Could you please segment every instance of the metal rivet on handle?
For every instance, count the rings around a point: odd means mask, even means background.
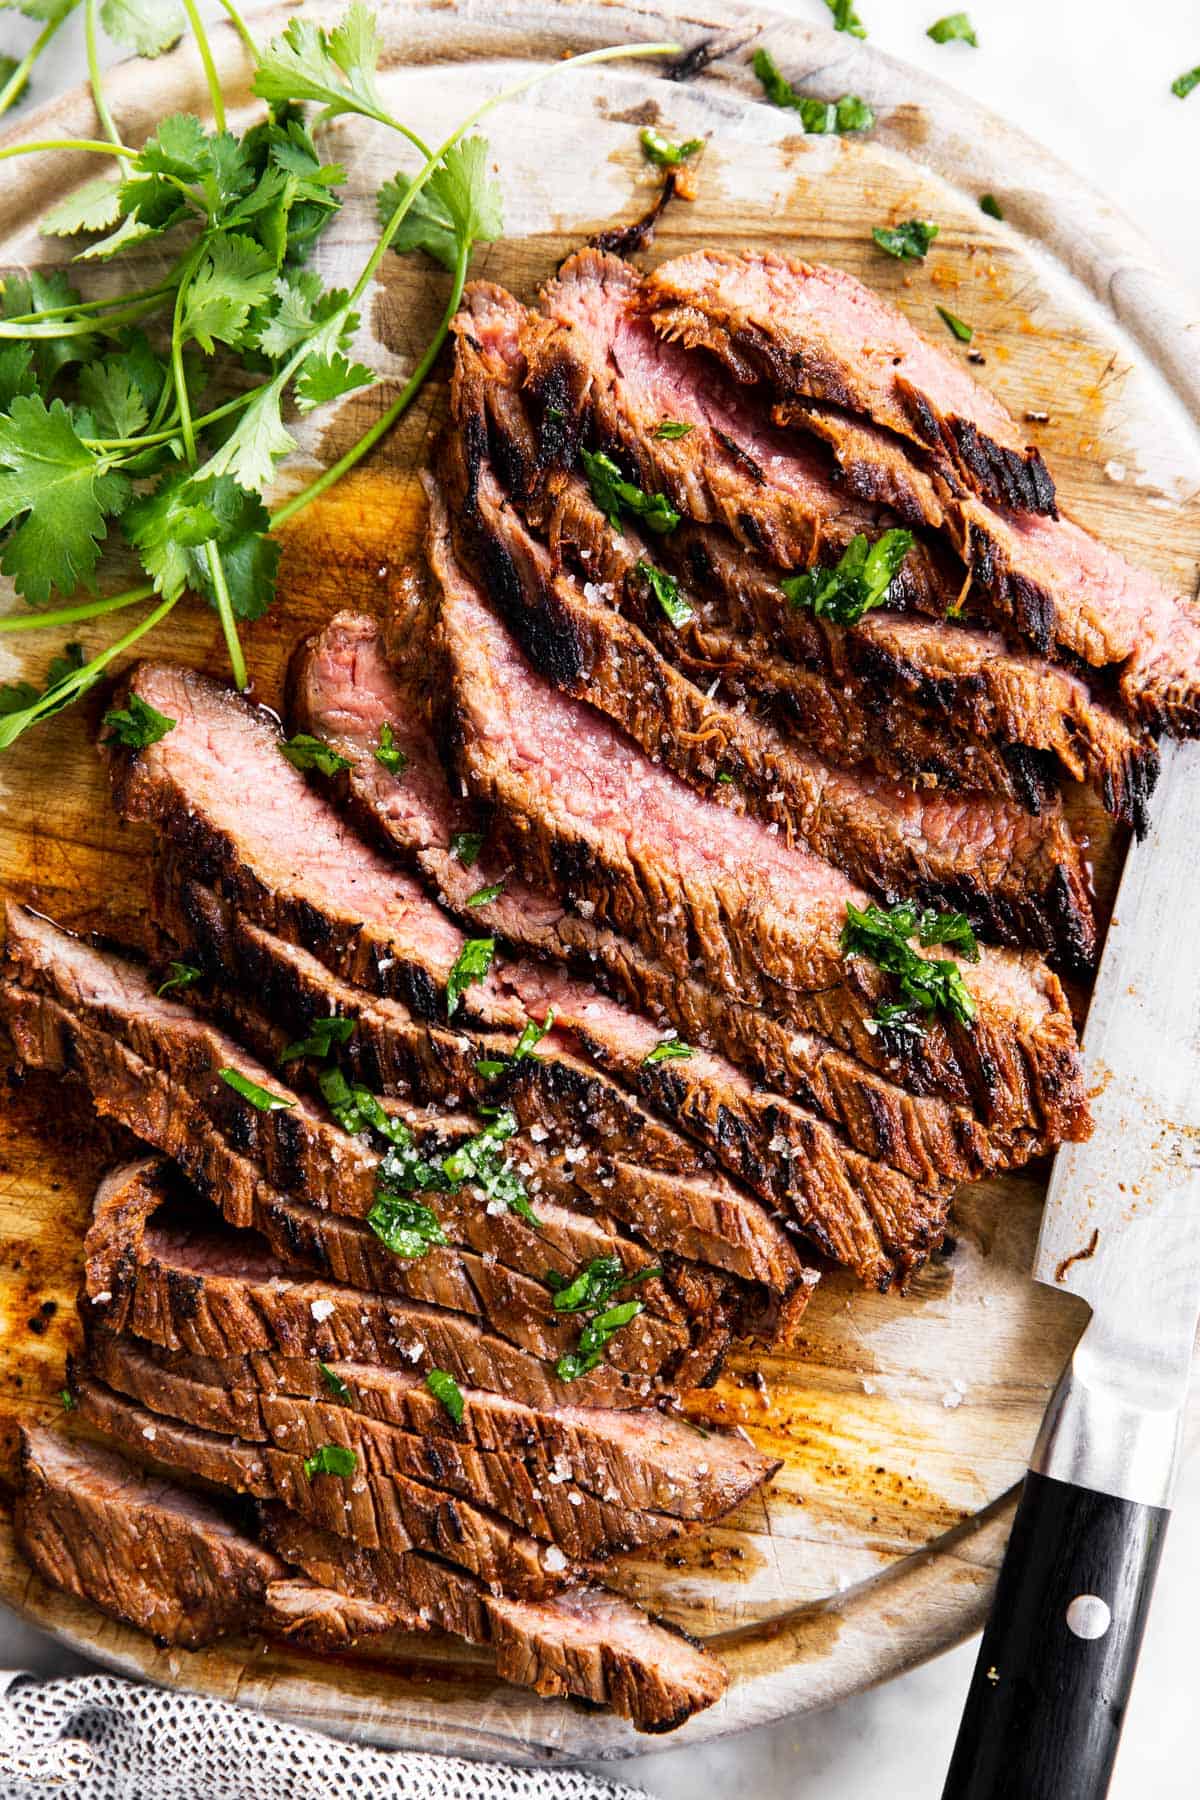
[[[1078,1638],[1086,1640],[1097,1640],[1105,1635],[1111,1623],[1111,1609],[1103,1599],[1093,1594],[1077,1595],[1070,1603],[1065,1615],[1068,1628]]]

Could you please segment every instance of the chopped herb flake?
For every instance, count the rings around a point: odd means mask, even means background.
[[[673,626],[680,629],[694,617],[694,609],[680,594],[677,581],[671,576],[645,561],[639,561],[636,566],[637,573],[648,585],[663,611]]]
[[[734,777],[730,771],[724,770],[718,773],[716,777],[717,783],[723,785],[732,785],[734,781]]]
[[[873,904],[862,910],[847,901],[847,919],[841,935],[841,954],[864,956],[897,979],[901,1001],[926,1013],[938,1010],[961,1024],[971,1024],[978,1008],[953,960],[923,958],[908,942],[922,924],[922,913],[911,903],[885,910]],[[944,928],[953,935],[961,915],[934,915],[925,930],[938,934],[943,928],[937,920],[951,921]],[[940,935],[921,937],[923,943],[944,941]]]
[[[919,260],[924,258],[939,233],[939,227],[934,222],[915,219],[909,219],[892,228],[874,227],[872,234],[875,244],[886,253],[901,260]]]
[[[372,1129],[393,1145],[407,1145],[411,1140],[411,1134],[401,1119],[388,1114],[380,1102],[364,1085],[349,1082],[340,1068],[335,1066],[324,1069],[318,1077],[319,1089],[340,1127],[352,1135],[359,1135]]]
[[[824,0],[833,17],[832,22],[835,30],[863,39],[867,38],[867,32],[857,14],[852,0]]]
[[[466,901],[467,907],[478,908],[490,904],[499,898],[503,892],[503,882],[480,887]]]
[[[939,305],[936,309],[943,321],[957,340],[968,344],[973,340],[974,329],[947,309]]]
[[[131,693],[125,707],[110,709],[104,714],[102,724],[109,731],[103,743],[137,749],[142,749],[160,740],[175,728],[177,721],[161,713],[135,693]]]
[[[621,530],[620,516],[623,509],[635,515],[650,529],[663,534],[672,532],[679,524],[680,514],[671,507],[664,494],[647,495],[639,486],[626,480],[615,462],[606,453],[592,453],[584,449],[581,456],[594,500],[616,530]]]
[[[458,1384],[452,1376],[445,1371],[438,1369],[432,1369],[427,1373],[425,1384],[430,1393],[438,1400],[456,1425],[461,1425],[464,1412],[464,1397]]]
[[[664,419],[655,429],[651,436],[657,439],[671,441],[682,439],[691,433],[695,428],[693,423]]]
[[[318,1361],[318,1369],[327,1389],[334,1398],[340,1401],[348,1401],[352,1399],[352,1390],[326,1363]]]
[[[63,1410],[68,1412],[76,1409],[77,1403],[75,1397],[69,1388],[60,1389],[60,1398]]]
[[[445,1245],[448,1240],[436,1213],[429,1206],[415,1200],[381,1191],[367,1215],[367,1224],[392,1253],[406,1260],[415,1260],[424,1256],[435,1246]]]
[[[630,1299],[596,1316],[583,1327],[576,1350],[560,1357],[556,1364],[556,1373],[563,1382],[571,1382],[594,1370],[603,1359],[605,1350],[612,1337],[641,1313],[643,1309],[642,1302]]]
[[[609,1253],[592,1259],[581,1267],[570,1281],[553,1271],[547,1271],[546,1282],[553,1292],[555,1310],[559,1312],[602,1311],[621,1289],[659,1276],[663,1272],[657,1264],[629,1274],[616,1255]]]
[[[962,42],[974,47],[978,47],[977,36],[966,12],[957,12],[940,19],[928,28],[927,36],[936,43]]]
[[[752,66],[768,100],[776,106],[789,108],[799,113],[804,131],[809,134],[845,133],[870,129],[875,124],[875,115],[869,105],[854,95],[845,95],[835,103],[800,95],[782,75],[769,52],[761,48],[754,53]]]
[[[258,1084],[233,1067],[223,1067],[218,1072],[220,1078],[231,1088],[248,1101],[258,1110],[266,1112],[293,1109],[296,1102],[279,1096]]]
[[[495,948],[495,938],[488,937],[466,940],[447,977],[447,1018],[453,1018],[463,994],[468,987],[485,979],[491,966]]]
[[[1171,90],[1173,94],[1181,99],[1187,98],[1200,84],[1200,65],[1176,78],[1171,85]]]
[[[506,1108],[495,1112],[481,1131],[465,1141],[442,1161],[442,1172],[454,1188],[468,1183],[478,1187],[487,1202],[496,1201],[531,1225],[540,1229],[540,1223],[533,1210],[520,1177],[503,1155],[502,1146],[518,1131],[516,1116]]]
[[[380,726],[377,744],[373,753],[376,760],[391,773],[397,775],[401,773],[407,765],[408,758],[405,752],[395,744],[393,726],[385,722]]]
[[[552,1008],[548,1008],[542,1024],[531,1018],[526,1021],[511,1056],[498,1059],[479,1059],[475,1065],[476,1070],[484,1079],[493,1080],[519,1062],[530,1056],[552,1027],[555,1015]]]
[[[314,770],[328,777],[350,769],[350,760],[319,738],[308,733],[298,733],[280,745],[281,754],[298,770],[306,772]]]
[[[350,1018],[335,1016],[311,1020],[308,1035],[288,1045],[281,1053],[279,1059],[281,1065],[305,1056],[327,1059],[334,1047],[346,1045],[356,1028],[356,1022]]]
[[[649,1050],[642,1060],[642,1067],[655,1066],[664,1062],[691,1058],[693,1054],[693,1048],[673,1034],[669,1034]]]
[[[357,1456],[353,1450],[339,1445],[326,1444],[321,1446],[314,1455],[304,1460],[304,1473],[309,1479],[320,1474],[333,1475],[344,1478],[351,1476],[357,1468]]]
[[[1004,214],[998,201],[992,193],[986,193],[980,197],[979,205],[982,212],[986,215],[998,221],[1003,221]]]
[[[669,141],[652,127],[644,127],[639,134],[645,159],[659,166],[676,167],[686,162],[704,148],[704,139],[693,139],[678,143]]]
[[[474,1066],[477,1073],[485,1080],[492,1080],[500,1076],[510,1065],[507,1059],[496,1059],[482,1058],[477,1060]]]
[[[191,986],[203,978],[201,969],[183,962],[170,961],[168,977],[157,990],[157,996],[162,997],[173,990],[181,990]]]
[[[472,867],[478,859],[482,849],[483,839],[482,834],[470,832],[459,832],[452,835],[450,842],[451,852],[463,867]]]
[[[911,532],[899,528],[886,531],[872,546],[864,533],[855,536],[833,570],[819,566],[783,580],[780,586],[794,609],[808,608],[816,617],[826,617],[843,626],[857,623],[865,613],[883,603],[914,541]]]

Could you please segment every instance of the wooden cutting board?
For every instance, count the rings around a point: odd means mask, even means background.
[[[638,125],[707,138],[695,202],[668,210],[652,258],[704,244],[763,245],[831,261],[869,280],[939,340],[938,301],[975,326],[980,369],[1043,448],[1073,513],[1182,591],[1193,592],[1200,549],[1200,330],[1132,227],[1043,152],[958,96],[852,39],[716,1],[664,10],[624,3],[537,8],[504,0],[388,0],[383,90],[392,109],[435,142],[480,99],[533,66],[610,42],[671,38],[718,53],[698,77],[671,83],[658,66],[633,63],[564,74],[487,124],[505,199],[506,239],[479,252],[474,270],[530,296],[562,255],[600,227],[640,215],[656,185],[639,154]],[[740,1425],[786,1466],[768,1495],[663,1561],[628,1560],[612,1573],[619,1586],[710,1641],[733,1671],[729,1699],[670,1740],[689,1743],[846,1696],[958,1641],[979,1625],[1011,1517],[1014,1489],[1051,1386],[1081,1324],[1081,1309],[1028,1279],[1045,1171],[962,1190],[947,1248],[903,1298],[871,1296],[834,1276],[817,1293],[796,1355],[735,1360],[717,1387],[693,1399],[695,1416]],[[617,1756],[645,1743],[618,1720],[497,1684],[484,1653],[437,1640],[396,1639],[334,1661],[254,1642],[194,1654],[168,1652],[40,1584],[14,1556],[6,1518],[0,1525],[0,1593],[25,1616],[110,1665],[378,1742],[528,1758]],[[80,1240],[96,1175],[122,1146],[94,1128],[79,1097],[49,1081],[7,1077],[0,1123],[0,1418],[9,1471],[16,1419],[56,1415],[64,1355],[74,1339]],[[149,839],[114,820],[91,747],[99,700],[24,739],[0,761],[0,881],[68,925],[137,936]],[[340,605],[380,609],[421,524],[415,473],[444,408],[444,368],[382,451],[286,532],[280,602],[246,637],[258,694],[276,704],[291,644]],[[280,489],[337,455],[384,406],[434,328],[447,279],[421,259],[391,257],[366,307],[359,354],[381,371],[379,386],[311,424]],[[340,120],[327,133],[328,153],[350,167],[349,204],[316,256],[326,279],[349,283],[374,240],[373,190],[404,158],[399,140],[378,128]],[[0,178],[0,266],[65,263],[68,245],[36,236],[38,214],[95,167],[59,157],[7,163]],[[856,91],[876,106],[880,125],[868,139],[804,138],[793,115],[764,106],[747,62],[754,41],[766,42],[794,83],[826,97]],[[205,108],[197,57],[190,50],[116,71],[109,91],[125,140],[138,143],[171,110]],[[153,649],[223,672],[216,616],[195,604],[178,610]],[[870,227],[916,215],[937,220],[941,234],[926,264],[900,265],[873,249]],[[94,134],[91,101],[80,89],[22,123],[20,137]],[[42,676],[60,635],[0,638],[0,679]],[[237,128],[254,112],[239,44],[218,30],[218,57]],[[1105,903],[1126,846],[1081,796]],[[999,195],[1008,223],[999,226],[978,211],[982,192]],[[161,264],[152,252],[122,280],[150,281]],[[255,21],[262,38],[282,28],[284,9]],[[106,638],[100,626],[78,631],[89,654]],[[89,295],[112,276],[84,276]]]

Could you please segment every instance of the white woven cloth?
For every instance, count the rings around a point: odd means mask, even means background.
[[[98,1675],[39,1683],[22,1674],[0,1673],[0,1800],[646,1800],[632,1789],[569,1770],[526,1770],[415,1753],[386,1753],[352,1746],[229,1704]]]

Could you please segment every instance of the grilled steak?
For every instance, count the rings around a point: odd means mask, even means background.
[[[543,293],[544,319],[532,318],[522,337],[528,390],[538,425],[537,468],[573,468],[585,434],[614,457],[627,475],[650,493],[663,492],[677,511],[698,522],[723,524],[740,544],[785,567],[806,566],[814,560],[835,561],[856,534],[878,535],[898,519],[893,512],[858,501],[835,482],[833,463],[824,448],[776,427],[737,385],[656,334],[642,307],[641,279],[630,264],[586,250],[570,258]],[[915,544],[894,584],[896,600],[941,617],[962,583],[952,559],[934,543]],[[659,439],[654,434],[664,418],[693,427],[683,438]]]
[[[547,959],[576,963],[609,981],[654,1017],[670,1022],[691,1044],[710,1044],[772,1086],[841,1124],[856,1147],[928,1185],[941,1176],[966,1179],[1032,1152],[1033,1142],[1009,1144],[990,1138],[969,1113],[928,1095],[919,1099],[812,1033],[797,1032],[693,978],[680,979],[632,942],[592,920],[550,904],[483,852],[469,870],[449,850],[455,834],[480,828],[472,807],[452,791],[420,714],[418,691],[438,686],[442,675],[429,669],[416,622],[395,622],[395,668],[385,660],[380,629],[373,620],[341,614],[299,650],[291,668],[294,723],[328,740],[352,764],[346,778],[355,810],[380,838],[421,869],[454,912]],[[648,1081],[652,1072],[641,1067],[643,1023],[631,1025],[628,1013],[591,994],[568,1015],[622,1067],[637,1067],[636,1081]],[[373,754],[381,724],[390,720],[408,762],[399,778],[382,768]],[[485,905],[468,906],[478,888],[503,890]],[[454,566],[442,563],[444,579],[454,579]],[[250,972],[249,985],[259,986],[265,977]]]
[[[955,487],[962,482],[989,501],[1023,512],[1055,513],[1054,485],[1037,448],[1023,444],[1015,421],[995,396],[977,384],[962,366],[930,345],[897,310],[846,272],[761,252],[737,256],[705,249],[660,264],[646,283],[645,298],[658,330],[668,338],[711,351],[739,383],[766,381],[779,394],[828,403],[877,423],[922,449]]]
[[[39,1575],[50,1584],[90,1601],[110,1616],[151,1634],[157,1642],[197,1648],[226,1635],[263,1631],[323,1649],[347,1648],[358,1637],[396,1628],[423,1629],[419,1614],[398,1595],[388,1604],[336,1592],[290,1574],[278,1556],[239,1532],[211,1502],[143,1471],[112,1452],[37,1428],[20,1428],[20,1478],[13,1512],[17,1545]]]
[[[848,903],[867,904],[858,890],[825,863],[787,847],[767,828],[697,795],[634,748],[593,711],[556,693],[534,674],[475,592],[463,579],[443,587],[440,624],[452,676],[461,773],[476,797],[492,808],[494,838],[531,880],[566,900],[585,900],[607,924],[636,937],[648,951],[686,978],[697,964],[711,984],[806,1029],[818,1029],[866,1061],[879,1060],[874,1006],[889,997],[886,979],[861,957],[844,958],[837,946]],[[1060,984],[1031,956],[985,949],[969,977],[979,1014],[969,1029],[935,1022],[914,1038],[908,1059],[955,1100],[971,1095],[986,1114],[1006,1124],[1035,1122],[1057,1137],[1086,1131],[1087,1112],[1073,1028]]]
[[[540,1595],[579,1579],[580,1573],[553,1547],[544,1545],[476,1503],[398,1474],[386,1475],[356,1463],[347,1473],[308,1469],[303,1455],[254,1444],[172,1420],[118,1395],[72,1365],[68,1371],[70,1391],[81,1419],[110,1437],[132,1454],[144,1456],[168,1468],[260,1500],[276,1500],[330,1532],[367,1547],[402,1554],[413,1549],[429,1551],[471,1572],[491,1591]]]
[[[326,1575],[342,1590],[379,1605],[401,1604],[415,1608],[427,1623],[495,1651],[499,1676],[545,1695],[572,1695],[608,1707],[646,1732],[668,1732],[722,1697],[728,1680],[722,1665],[693,1640],[604,1588],[576,1587],[537,1603],[490,1595],[461,1571],[419,1555],[396,1556],[349,1546],[278,1507],[267,1506],[262,1515],[264,1536],[282,1556],[317,1580]]]
[[[703,691],[663,657],[640,627],[622,617],[596,584],[646,589],[653,553],[597,520],[604,549],[587,582],[561,569],[506,502],[486,462],[467,468],[461,435],[444,445],[442,464],[457,543],[524,651],[541,674],[613,719],[635,742],[693,785],[738,810],[749,810],[888,901],[909,898],[967,914],[981,934],[1002,942],[1030,945],[1078,975],[1086,974],[1095,957],[1095,924],[1083,861],[1059,807],[1047,807],[1040,819],[993,796],[948,796],[838,769],[806,753],[767,723]]]

